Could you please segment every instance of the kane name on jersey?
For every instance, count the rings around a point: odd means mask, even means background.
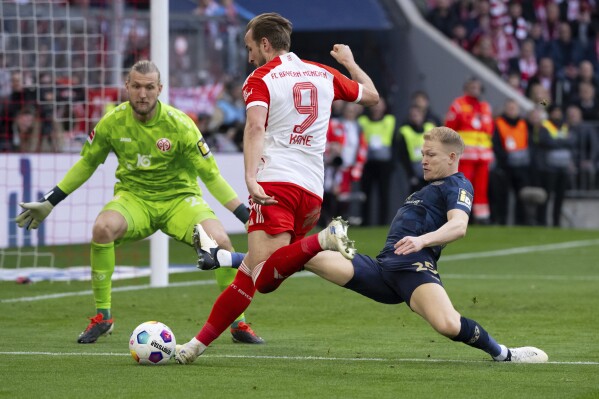
[[[276,58],[256,70],[247,78],[243,88],[243,95],[248,109],[254,106],[261,106],[268,109],[265,138],[262,157],[257,176],[259,182],[292,182],[321,197],[323,193],[324,171],[323,158],[332,102],[338,99],[350,102],[357,102],[361,100],[362,86],[348,78],[335,69],[324,65],[299,59],[294,53],[287,53]]]

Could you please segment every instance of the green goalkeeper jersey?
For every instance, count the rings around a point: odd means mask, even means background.
[[[58,185],[67,195],[75,190],[89,178],[100,164],[104,163],[111,150],[116,154],[118,161],[116,176],[115,192],[123,190],[130,191],[149,200],[167,200],[182,195],[202,195],[197,180],[199,176],[213,196],[223,205],[237,197],[236,193],[221,175],[215,160],[204,139],[193,121],[186,114],[175,108],[157,101],[155,116],[150,121],[143,123],[134,118],[129,102],[122,103],[103,117],[90,134],[81,152],[81,158],[68,172]]]

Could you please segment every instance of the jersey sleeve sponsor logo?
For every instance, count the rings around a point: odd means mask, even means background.
[[[467,207],[470,210],[472,206],[472,202],[473,198],[471,194],[466,190],[464,189],[460,189],[459,191],[457,204],[460,205]]]
[[[247,88],[243,91],[243,93],[244,101],[247,102],[247,100],[249,97],[253,92],[253,88],[249,89],[249,92]]]
[[[90,145],[92,144],[95,137],[95,129],[91,131],[88,136],[87,140]]]
[[[210,155],[210,151],[209,147],[206,142],[204,138],[202,137],[197,143],[197,147],[203,157],[207,157]]]
[[[157,139],[156,145],[159,150],[163,152],[166,152],[170,150],[172,145],[171,144],[170,140],[169,140],[166,138],[162,138],[158,140]]]

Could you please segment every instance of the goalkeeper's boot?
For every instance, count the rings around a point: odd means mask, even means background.
[[[356,250],[354,246],[354,241],[349,239],[347,235],[348,223],[340,217],[335,217],[324,230],[318,233],[318,240],[323,250],[327,250],[338,251],[346,258],[350,260],[355,256]]]
[[[260,337],[251,329],[250,325],[242,321],[238,323],[236,328],[231,327],[230,331],[232,336],[232,341],[235,343],[258,344],[262,344],[266,342]]]
[[[191,364],[205,351],[206,347],[194,337],[192,340],[182,345],[176,345],[175,352],[175,359],[177,363],[182,364]]]
[[[202,226],[199,223],[194,226],[193,235],[193,242],[198,258],[197,263],[197,267],[202,270],[213,270],[219,268],[220,266],[217,259],[217,253],[220,248],[215,240],[206,233]]]
[[[113,318],[106,320],[103,319],[103,314],[99,313],[95,316],[90,318],[90,322],[86,329],[79,336],[77,340],[78,343],[86,344],[89,343],[95,343],[100,336],[109,335],[112,333],[114,327]]]

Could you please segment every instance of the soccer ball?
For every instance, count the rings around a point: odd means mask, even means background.
[[[156,365],[165,364],[174,356],[176,343],[175,337],[170,328],[161,322],[153,321],[148,321],[137,326],[130,336],[129,345],[130,352],[133,358],[140,364]]]

